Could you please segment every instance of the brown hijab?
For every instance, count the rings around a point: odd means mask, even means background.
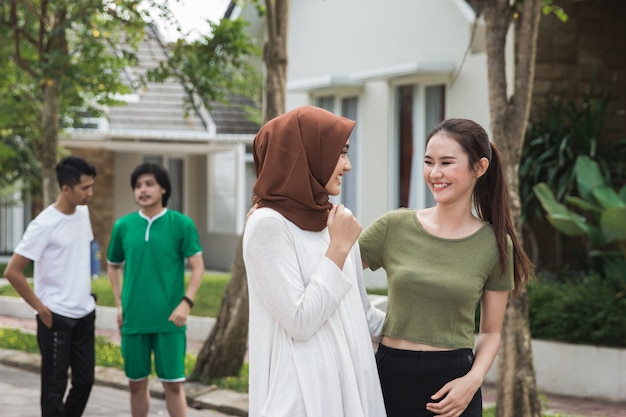
[[[269,207],[279,212],[303,230],[320,231],[325,228],[328,214],[331,204],[325,187],[334,171],[342,151],[355,124],[352,120],[334,114],[318,107],[304,106],[285,113],[269,121],[261,127],[254,140],[254,161],[257,177],[253,189],[258,207]]]

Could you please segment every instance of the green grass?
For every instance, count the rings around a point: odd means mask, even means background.
[[[32,353],[39,353],[35,334],[23,332],[19,329],[5,328],[0,328],[0,348],[16,350]],[[116,368],[123,371],[124,367],[123,360],[119,346],[98,335],[96,341],[95,352],[96,366]],[[240,375],[235,377],[219,378],[208,382],[221,388],[233,390],[240,392],[247,392],[248,386],[248,365],[245,363]],[[185,358],[185,369],[186,375],[191,375],[196,363],[196,356],[188,353]]]
[[[195,298],[192,314],[196,316],[209,317],[217,317],[221,303],[223,294],[230,279],[230,273],[205,273],[201,285]],[[33,353],[39,353],[35,335],[22,332],[16,329],[0,328],[0,348],[18,350]],[[101,337],[96,337],[96,366],[111,367],[123,370],[123,359],[118,345],[110,342],[106,339]],[[239,376],[216,379],[208,382],[222,388],[243,392],[247,392],[248,384],[248,368],[246,363]],[[114,299],[108,277],[102,276],[92,281],[92,291],[98,295],[97,305],[115,307]],[[187,375],[191,375],[196,363],[196,355],[188,354],[185,359],[185,369]],[[0,296],[19,296],[11,285],[0,286]]]
[[[25,275],[28,277],[32,277],[33,275],[33,269],[34,265],[31,261],[26,267],[24,271]],[[7,264],[1,263],[0,264],[0,277],[4,277],[4,271],[6,268]]]
[[[217,317],[221,303],[222,297],[226,287],[230,279],[230,273],[204,273],[202,283],[195,298],[192,314],[196,316],[209,317]],[[96,293],[98,297],[97,305],[113,307],[115,306],[113,295],[109,281],[107,276],[103,276],[92,281],[92,292]],[[18,297],[18,295],[11,285],[0,286],[0,296],[9,296]],[[189,278],[187,275],[186,281],[187,283]]]

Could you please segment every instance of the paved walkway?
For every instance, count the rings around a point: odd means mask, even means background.
[[[31,417],[40,415],[39,402],[39,389],[40,385],[39,374],[34,372],[25,370],[15,367],[0,365],[0,393],[0,408],[2,417]],[[127,391],[101,385],[96,385],[92,390],[84,415],[86,417],[128,417],[130,409],[129,402],[129,396]],[[158,398],[151,398],[149,417],[168,416],[165,400]],[[198,410],[190,407],[187,414],[188,417],[227,417],[231,415],[216,411],[205,409]]]
[[[558,415],[586,417],[626,417],[626,398],[622,404],[569,397],[547,394],[542,394],[544,409]],[[246,416],[248,404],[247,395],[226,390],[217,389],[203,384],[187,382],[185,388],[190,406],[203,409],[217,410],[231,415]],[[0,349],[0,364],[38,371],[39,365],[39,355]],[[109,368],[97,368],[96,373],[96,383],[100,385],[127,390],[127,381],[122,371]],[[0,316],[0,327],[20,328],[26,331],[35,331],[36,325],[35,320]],[[495,402],[496,390],[494,386],[486,385],[483,389],[483,396],[485,404],[490,405]],[[119,335],[117,331],[103,330],[96,330],[97,335],[106,337],[115,342],[119,342]],[[155,382],[151,387],[152,396],[156,398],[164,398],[160,384]],[[202,342],[191,340],[187,343],[189,350],[193,352],[199,352]],[[13,417],[24,416],[27,414],[5,414],[3,411],[2,416]],[[3,376],[0,380],[4,381],[4,371],[0,368]],[[0,393],[5,391],[0,383]],[[3,405],[0,401],[0,408],[4,410]],[[100,416],[100,414],[90,414],[94,416]]]

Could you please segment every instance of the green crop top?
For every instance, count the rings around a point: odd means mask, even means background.
[[[508,239],[507,270],[503,275],[499,263],[497,244],[492,226],[488,223],[470,236],[459,239],[443,239],[430,234],[420,225],[414,209],[398,209],[385,214],[364,231],[359,239],[362,257],[372,270],[384,267],[388,281],[388,298],[387,313],[383,329],[383,335],[429,345],[451,349],[474,348],[475,312],[484,290],[497,291],[509,291],[513,289],[513,264],[512,241]]]

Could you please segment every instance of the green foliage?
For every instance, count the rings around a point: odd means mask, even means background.
[[[626,139],[611,141],[603,139],[605,124],[611,112],[609,92],[595,93],[593,89],[578,101],[566,93],[556,96],[547,97],[543,103],[538,103],[537,117],[529,122],[519,170],[520,197],[522,202],[522,221],[543,218],[543,211],[538,203],[533,190],[535,184],[543,182],[552,190],[558,202],[564,202],[565,196],[573,193],[575,189],[575,168],[576,158],[581,155],[587,155],[598,163],[602,175],[609,184],[617,184],[626,179],[623,162],[626,150]]]
[[[30,6],[20,1],[15,4],[16,22],[11,21],[9,9],[13,5],[6,3],[0,4],[0,26],[6,41],[0,49],[0,54],[11,58],[8,62],[0,64],[12,66],[17,73],[18,88],[23,88],[30,93],[20,98],[34,108],[43,102],[41,86],[53,86],[58,89],[62,113],[65,118],[78,117],[87,108],[95,109],[102,105],[108,105],[115,102],[115,95],[129,91],[120,76],[124,68],[135,63],[134,51],[142,37],[148,14],[138,7],[140,2],[135,0],[87,0],[80,2],[65,0],[46,2],[36,0]]]
[[[552,280],[544,275],[528,287],[528,294],[530,315],[530,326],[532,337],[570,343],[580,343],[594,345],[620,347],[626,347],[626,294],[610,282],[597,275],[592,275],[585,277],[566,276],[559,281]]]
[[[196,106],[194,99],[199,96],[205,107],[210,109],[213,101],[227,102],[230,95],[244,96],[253,100],[259,109],[262,95],[262,79],[260,74],[250,63],[250,57],[260,56],[260,49],[245,33],[245,27],[249,24],[242,19],[223,19],[217,24],[209,22],[211,28],[210,33],[193,42],[187,42],[181,39],[170,46],[171,55],[169,61],[160,63],[158,68],[148,71],[147,78],[152,81],[162,82],[170,77],[177,76],[181,78],[186,92],[185,104],[188,111]],[[260,115],[255,115],[253,119],[260,119]]]
[[[579,213],[558,202],[551,190],[545,183],[537,184],[533,189],[547,214],[546,218],[559,231],[569,236],[587,236],[594,247],[590,255],[602,259],[604,276],[626,289],[626,186],[623,186],[619,194],[611,188],[600,171],[598,164],[587,156],[582,155],[576,159],[575,170],[578,192],[581,197],[571,196],[566,196],[565,201],[583,213]]]
[[[39,351],[37,340],[34,334],[25,333],[17,329],[7,328],[0,328],[0,348],[16,350],[32,353],[38,353]]]
[[[34,190],[41,174],[41,167],[39,161],[34,157],[35,150],[33,149],[32,142],[24,140],[21,136],[3,136],[0,130],[0,190],[5,190],[9,192],[19,191],[21,189]]]
[[[559,6],[554,4],[554,0],[543,0],[542,13],[543,15],[547,15],[554,14],[557,19],[564,23],[568,21],[568,16],[564,9]]]

